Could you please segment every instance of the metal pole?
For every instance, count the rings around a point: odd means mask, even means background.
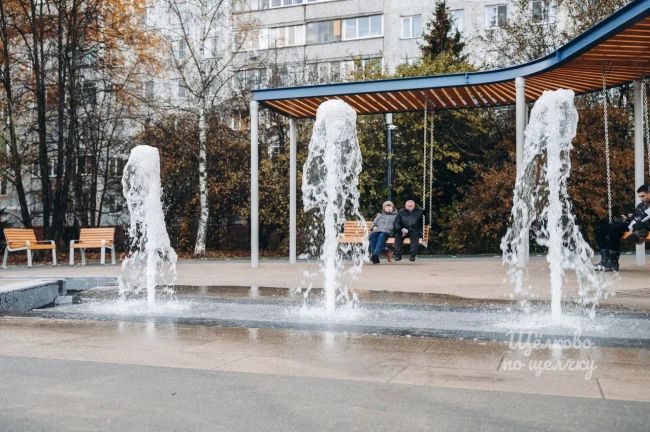
[[[635,190],[644,183],[644,112],[642,88],[642,81],[638,79],[633,82],[634,94],[634,161],[635,171]],[[636,264],[640,266],[645,265],[645,243],[636,245]],[[635,192],[635,204],[641,202]]]
[[[392,163],[392,132],[393,128],[392,117],[392,113],[386,114],[387,132],[387,173],[386,177],[388,193],[388,200],[392,202],[392,174],[393,170]]]
[[[523,167],[524,146],[525,138],[525,131],[527,120],[527,107],[525,97],[525,80],[522,76],[515,79],[516,95],[516,172],[518,177]],[[525,233],[523,237],[523,243],[520,248],[521,253],[518,259],[519,264],[521,267],[525,267],[529,259],[529,233]]]
[[[296,121],[292,117],[289,121],[290,131],[289,130],[290,145],[289,149],[290,153],[290,190],[289,205],[290,209],[289,234],[289,258],[290,264],[296,264],[296,245],[297,199],[296,186],[297,166],[297,140]]]
[[[251,267],[254,268],[258,267],[259,259],[259,157],[258,150],[259,152],[258,130],[259,124],[258,113],[259,107],[258,102],[254,100],[250,102],[250,126],[251,130],[250,169],[251,188],[250,193],[251,205],[250,209],[251,239]]]

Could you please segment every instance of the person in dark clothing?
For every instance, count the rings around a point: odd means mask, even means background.
[[[410,199],[405,202],[404,208],[399,211],[394,223],[395,241],[395,260],[400,261],[402,257],[403,241],[407,236],[410,240],[410,261],[415,261],[419,244],[419,240],[422,236],[423,222],[423,210],[417,207],[413,199]]]
[[[641,243],[647,234],[650,227],[650,194],[648,185],[644,184],[637,189],[637,193],[640,201],[632,214],[622,215],[620,219],[610,223],[606,220],[598,221],[595,226],[595,231],[596,241],[600,250],[601,256],[601,262],[596,265],[594,269],[609,272],[619,270],[619,260],[621,248],[621,240],[623,235],[627,232],[633,233],[629,238]]]

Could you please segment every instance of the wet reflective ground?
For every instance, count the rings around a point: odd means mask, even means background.
[[[158,302],[156,308],[149,309],[143,299],[117,300],[117,293],[114,287],[86,290],[77,296],[73,305],[36,310],[27,315],[63,319],[84,319],[183,324],[190,325],[366,333],[388,335],[442,337],[455,339],[508,340],[532,333],[543,341],[576,336],[590,339],[591,343],[603,346],[629,346],[650,347],[650,316],[646,313],[627,313],[599,309],[595,319],[590,319],[576,306],[566,306],[567,312],[560,323],[551,322],[547,303],[541,302],[534,304],[531,314],[523,314],[515,303],[458,299],[448,296],[391,292],[359,292],[359,304],[355,307],[342,307],[332,316],[325,317],[320,305],[321,290],[306,292],[277,288],[237,287],[179,287],[174,299]]]
[[[29,431],[118,430],[122,432],[223,430],[266,431],[345,430],[380,431],[482,430],[503,432],[528,430],[605,431],[644,431],[650,423],[650,348],[591,345],[584,336],[577,345],[567,336],[547,345],[539,328],[511,341],[468,339],[444,328],[472,324],[479,335],[486,335],[487,317],[498,314],[507,304],[438,304],[434,295],[424,306],[406,302],[414,297],[391,294],[389,301],[366,302],[356,316],[325,325],[321,316],[288,312],[302,305],[302,296],[284,289],[208,288],[181,288],[176,304],[164,306],[154,314],[140,310],[137,301],[122,311],[116,310],[114,289],[84,291],[75,305],[34,311],[32,317],[0,317],[0,429]],[[445,337],[430,337],[413,331],[415,325],[424,323]],[[633,334],[632,318],[647,320],[640,315],[615,314]],[[398,335],[385,333],[388,328],[398,329],[397,322],[407,323]],[[386,313],[390,308],[399,311],[398,317]],[[499,335],[512,325],[508,320]]]

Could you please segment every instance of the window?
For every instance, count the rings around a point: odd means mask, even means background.
[[[97,101],[97,86],[95,82],[91,81],[84,81],[82,86],[83,92],[83,97],[85,102],[91,105],[96,105]]]
[[[537,1],[531,1],[531,11],[532,19],[533,23],[537,23],[550,22],[554,21],[555,16],[553,7],[550,0],[541,0]]]
[[[276,70],[277,83],[281,86],[285,86],[288,84],[289,80],[289,76],[288,69],[286,65],[280,65]]]
[[[269,29],[256,29],[244,32],[238,32],[235,37],[235,46],[233,47],[234,51],[246,51],[264,49],[268,49],[268,43]]]
[[[302,4],[305,2],[302,0],[271,0],[270,5],[273,9],[274,7],[289,6]]]
[[[296,25],[298,26],[293,26],[274,28],[270,29],[269,36],[269,44],[273,47],[285,47],[301,45],[305,44],[305,25]]]
[[[365,38],[379,36],[383,35],[383,15],[376,15],[374,16],[361,17],[346,19],[344,20],[343,31],[343,40],[347,40]]]
[[[319,82],[319,65],[315,63],[311,63],[313,64],[307,64],[305,68],[305,75],[304,80],[306,83],[310,83],[310,84]]]
[[[236,0],[234,3],[234,12],[244,12],[263,9],[269,9],[269,0]]]
[[[153,26],[155,21],[154,12],[154,8],[150,6],[146,6],[142,9],[143,14],[141,18],[141,22],[143,26],[151,27]]]
[[[344,61],[340,62],[340,74],[339,79],[346,79],[350,77],[354,72],[355,68],[355,63],[352,59],[348,61]]]
[[[489,51],[489,53],[490,58],[491,56],[491,61],[493,62],[496,67],[501,68],[508,66],[508,61],[506,56],[504,52],[500,50],[493,50]]]
[[[379,73],[382,71],[383,65],[383,60],[380,56],[376,58],[368,58],[362,59],[358,62],[357,67],[357,71],[364,74]]]
[[[259,88],[266,84],[267,76],[267,69],[249,69],[247,70],[241,70],[237,71],[235,75],[237,80],[242,87],[248,89],[252,89]]]
[[[308,23],[306,26],[307,40],[307,44],[314,44],[341,41],[341,20],[332,20],[330,21],[324,21]]]
[[[154,82],[153,80],[149,80],[144,83],[144,98],[147,100],[152,100],[154,96]]]
[[[402,64],[407,65],[414,65],[419,63],[421,59],[418,57],[409,57],[406,54],[402,61]]]
[[[93,173],[95,164],[94,165],[95,158],[91,155],[86,155],[84,156],[79,156],[78,159],[77,169],[79,174],[86,175]]]
[[[187,97],[187,88],[181,78],[177,78],[176,81],[177,93],[177,97],[183,99]]]
[[[49,158],[48,161],[48,165],[49,177],[51,178],[55,178],[56,176],[57,160],[56,158]],[[33,167],[32,176],[34,178],[39,178],[41,175],[40,165],[38,161],[37,161],[33,163]]]
[[[506,26],[507,22],[507,5],[493,5],[489,6],[486,6],[486,27],[489,28],[502,27]]]
[[[330,63],[330,68],[331,72],[329,77],[330,81],[340,81],[341,77],[341,63],[337,61],[334,61]]]
[[[421,37],[422,32],[421,19],[421,15],[416,15],[412,16],[407,16],[401,17],[401,37],[404,39]]]
[[[116,158],[113,158],[109,159],[108,169],[108,173],[110,177],[121,177],[123,172],[124,161],[122,159]]]
[[[332,1],[330,0],[235,0],[234,7],[235,12],[242,12],[267,9],[305,4],[318,3],[316,2]]]
[[[181,61],[185,60],[186,56],[186,43],[183,39],[174,43],[174,54],[175,58],[179,61]]]
[[[452,23],[452,29],[454,35],[457,32],[462,34],[464,30],[464,10],[460,9],[460,10],[450,10],[450,16]]]
[[[168,6],[167,14],[169,25],[174,28],[179,29],[183,27],[187,29],[191,29],[193,24],[194,18],[193,11],[184,4],[184,1],[176,0],[176,2],[170,2]]]
[[[205,58],[217,58],[219,55],[219,45],[218,47],[219,40],[217,36],[212,36],[205,39]]]

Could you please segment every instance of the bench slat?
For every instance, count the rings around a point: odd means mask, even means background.
[[[622,238],[625,239],[629,238],[631,235],[631,233],[629,232],[625,232],[627,233],[624,233]],[[650,232],[645,238],[644,240],[646,241],[650,241]]]

